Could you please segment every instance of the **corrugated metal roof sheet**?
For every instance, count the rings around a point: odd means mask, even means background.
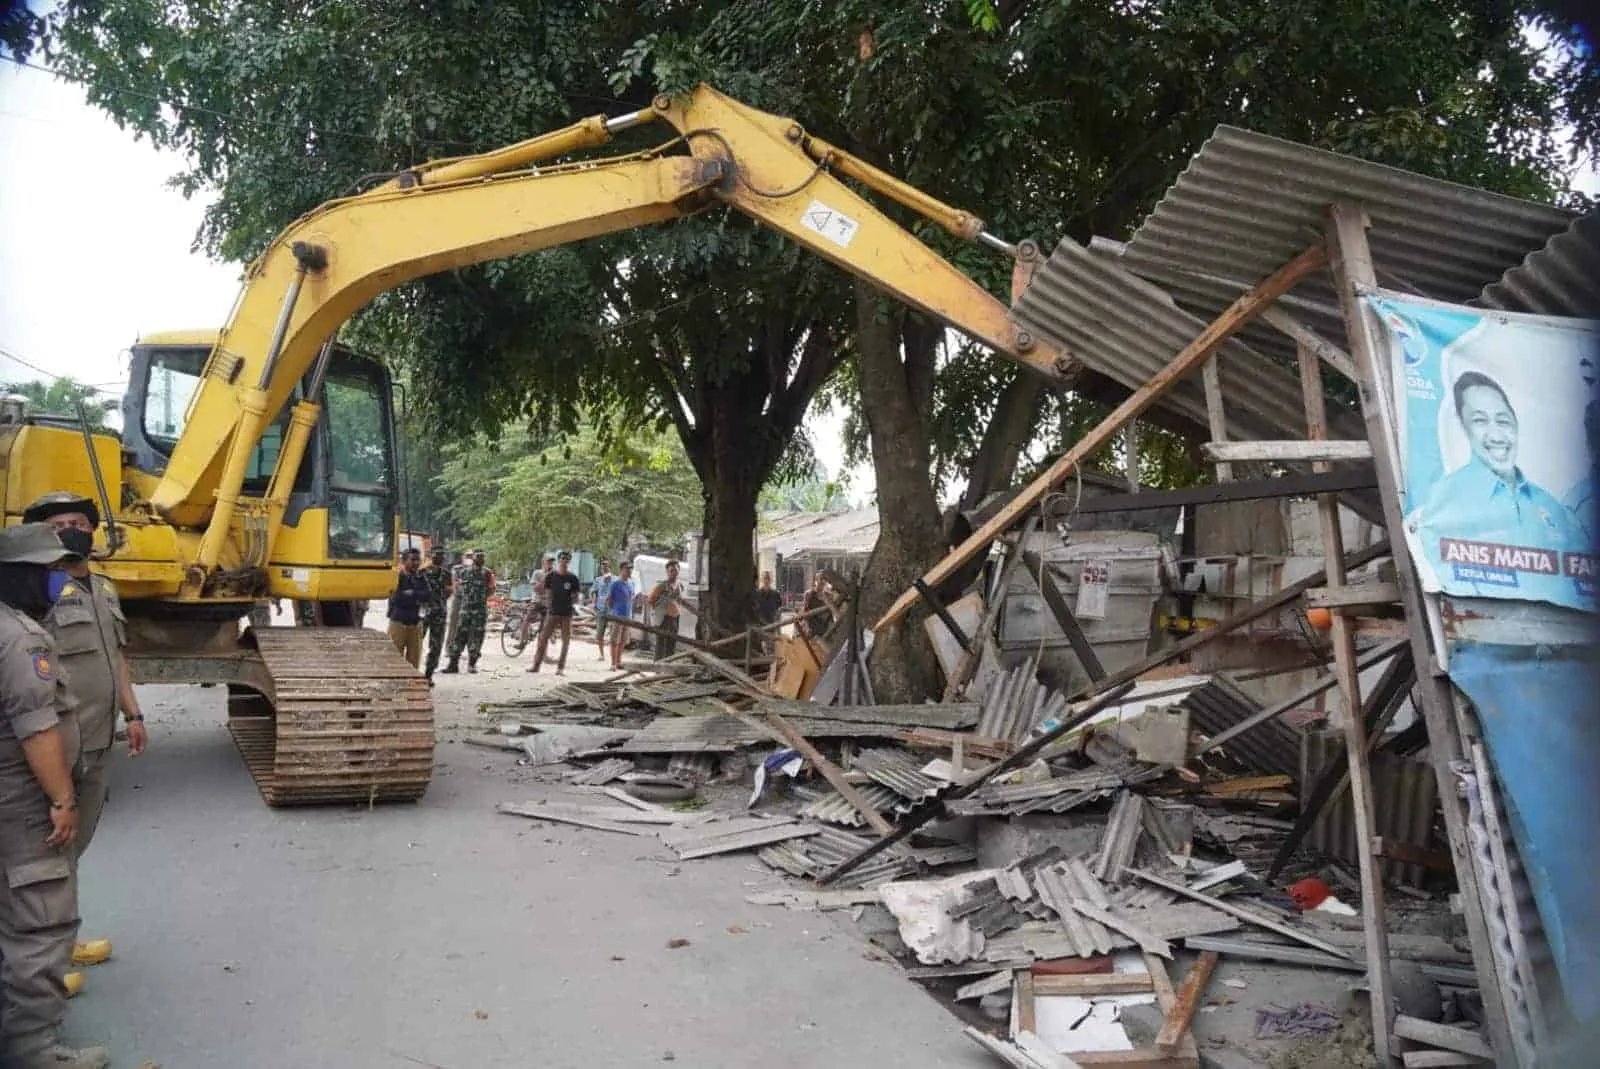
[[[865,824],[865,817],[841,795],[834,793],[808,803],[798,813],[805,819],[853,827],[859,827]],[[901,814],[910,810],[910,804],[892,789],[877,782],[856,787],[861,797],[874,809],[880,813]]]
[[[1147,289],[1117,301],[1085,291],[1064,313],[1085,320],[1080,332],[1104,329],[1083,313],[1108,304],[1122,318],[1147,306],[1166,332],[1159,345],[1141,329],[1125,358],[1142,365],[1139,373],[1117,372],[1110,359],[1127,341],[1087,349],[1089,366],[1124,383],[1144,379],[1178,352],[1173,327],[1185,333],[1178,345],[1185,343],[1240,295],[1319,238],[1328,206],[1338,200],[1360,201],[1372,222],[1369,241],[1379,281],[1388,287],[1457,303],[1496,299],[1484,288],[1501,280],[1500,301],[1515,289],[1523,294],[1515,310],[1570,314],[1584,292],[1596,296],[1595,268],[1580,274],[1600,241],[1592,229],[1576,229],[1563,242],[1575,213],[1551,205],[1499,195],[1224,125],[1217,128],[1127,244],[1096,238],[1089,256],[1157,285],[1191,320],[1174,320]],[[1303,427],[1298,391],[1283,394],[1284,369],[1258,372],[1260,355],[1293,360],[1294,343],[1263,320],[1247,324],[1220,353],[1227,400],[1243,408],[1264,392],[1273,406],[1258,413],[1229,413],[1231,422],[1256,416],[1276,429],[1252,428],[1238,437],[1298,437]],[[1275,304],[1336,346],[1345,347],[1343,323],[1331,278],[1325,269],[1303,282]],[[1201,387],[1197,377],[1175,389],[1167,406],[1205,425]],[[1017,321],[1080,356],[1060,327],[1049,331],[1044,316],[1030,312],[1026,293],[1016,312]],[[1525,265],[1548,243],[1554,246],[1546,255]]]
[[[772,550],[787,558],[807,551],[831,553],[870,552],[876,544],[878,533],[878,516],[874,506],[845,511],[818,513],[793,513],[769,519],[769,533],[758,533],[758,541],[762,550]]]
[[[1173,270],[1240,280],[1242,288],[1266,277],[1321,235],[1327,206],[1341,200],[1362,202],[1370,220],[1369,242],[1380,282],[1392,288],[1411,289],[1434,299],[1464,303],[1571,224],[1575,213],[1559,207],[1491,193],[1222,124],[1208,139],[1132,238],[1122,256],[1124,266],[1148,278],[1159,278]],[[1297,288],[1332,295],[1325,271],[1316,283]]]
[[[1567,230],[1550,238],[1548,242],[1484,289],[1477,303],[1483,306],[1508,311],[1578,317],[1600,317],[1600,212],[1592,211],[1575,219]]]
[[[1205,329],[1209,320],[1182,310],[1168,292],[1066,238],[1039,270],[1012,311],[1012,319],[1084,365],[1132,390],[1142,387]],[[1220,347],[1219,358],[1230,437],[1242,439],[1279,439],[1303,436],[1305,423],[1298,379],[1257,351],[1235,340]],[[1165,396],[1163,406],[1205,427],[1207,418],[1201,379],[1197,373],[1177,383]],[[1238,288],[1227,300],[1234,300],[1244,287]]]

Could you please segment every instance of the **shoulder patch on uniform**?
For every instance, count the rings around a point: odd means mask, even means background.
[[[62,588],[59,597],[69,596],[78,593],[78,588],[70,579]]]
[[[49,682],[54,680],[54,673],[53,664],[48,654],[43,652],[33,652],[31,656],[33,670],[38,679]]]

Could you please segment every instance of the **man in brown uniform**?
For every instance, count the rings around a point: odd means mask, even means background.
[[[0,1029],[0,1063],[19,1069],[105,1069],[111,1060],[105,1048],[72,1049],[59,1044],[57,1030],[67,1009],[64,981],[79,923],[76,878],[79,816],[71,772],[79,750],[78,730],[49,633],[38,621],[50,610],[49,568],[70,555],[47,524],[23,524],[0,531],[0,870],[0,1001],[5,1007]]]
[[[64,492],[45,495],[26,508],[23,521],[48,523],[75,558],[63,565],[54,604],[43,621],[54,640],[76,713],[82,752],[73,771],[79,807],[78,853],[81,858],[93,838],[107,797],[110,749],[114,741],[117,710],[120,706],[127,723],[130,754],[138,757],[146,743],[145,724],[122,650],[126,644],[125,619],[112,581],[90,572],[87,559],[100,518],[94,502],[75,494]],[[92,965],[105,961],[113,953],[110,940],[98,939],[79,943],[73,949],[74,965]],[[72,994],[82,987],[82,977],[74,975],[68,982]]]

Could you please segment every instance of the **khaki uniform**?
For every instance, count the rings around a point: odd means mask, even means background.
[[[78,855],[83,855],[92,840],[107,797],[110,749],[114,743],[117,709],[117,659],[126,643],[126,620],[112,581],[94,574],[84,579],[71,578],[43,622],[55,641],[70,697],[75,705],[82,752],[73,769],[79,808]]]
[[[0,884],[0,994],[5,1006],[3,1033],[7,1050],[26,1050],[53,1042],[55,1030],[66,1014],[67,1002],[62,977],[70,970],[72,950],[79,926],[76,849],[47,847],[44,842],[51,833],[50,801],[28,766],[20,741],[54,727],[59,728],[68,761],[75,764],[79,754],[79,732],[53,641],[44,626],[0,603],[0,865],[6,878]]]

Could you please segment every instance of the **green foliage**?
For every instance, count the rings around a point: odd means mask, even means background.
[[[527,566],[550,544],[586,548],[600,554],[618,553],[635,536],[654,544],[677,545],[700,521],[700,495],[696,476],[675,436],[645,426],[603,434],[587,423],[573,435],[543,440],[521,437],[446,447],[446,459],[437,481],[447,517],[471,535],[502,568]]]
[[[762,489],[758,502],[761,512],[829,512],[846,511],[852,507],[848,489],[848,480],[837,481],[813,477],[800,480],[772,483]]]
[[[92,430],[104,428],[106,415],[118,410],[120,400],[107,397],[94,387],[81,384],[69,377],[62,377],[47,383],[40,380],[18,381],[0,384],[0,395],[15,394],[27,399],[29,412],[77,419],[81,409]]]

